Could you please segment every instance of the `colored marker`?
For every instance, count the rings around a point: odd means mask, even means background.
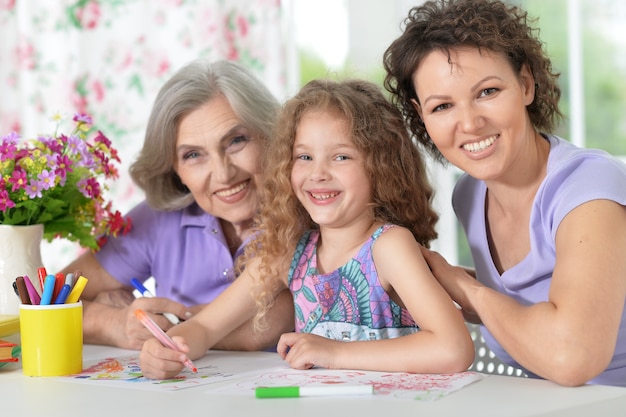
[[[16,279],[15,283],[17,287],[20,298],[22,304],[26,304],[27,305],[31,304],[30,298],[28,294],[28,291],[26,286],[25,281],[23,276],[18,276]]]
[[[48,275],[45,280],[44,284],[44,288],[41,296],[40,305],[47,305],[51,304],[56,280],[53,275]]]
[[[45,279],[48,275],[45,267],[39,267],[37,272],[38,276],[38,280],[40,285],[40,289],[39,294],[42,295],[43,293],[45,283]]]
[[[81,275],[77,280],[72,289],[66,300],[66,304],[77,303],[88,281],[88,279]]]
[[[64,304],[67,298],[70,293],[71,288],[69,284],[64,284],[59,293],[55,299],[54,304]]]
[[[371,395],[375,393],[372,385],[354,385],[332,384],[334,385],[314,386],[305,386],[301,387],[295,386],[267,387],[256,387],[255,392],[256,398],[293,398],[319,396],[337,396],[360,395]]]
[[[140,282],[136,278],[132,278],[131,283],[135,288],[136,290],[140,292],[143,297],[150,298],[154,298],[154,295]],[[171,323],[175,325],[180,323],[179,318],[175,315],[171,313],[166,312],[162,314],[171,322]]]
[[[63,273],[57,273],[55,276],[55,283],[52,300],[56,300],[62,288],[65,283],[65,277]]]
[[[23,275],[25,285],[32,305],[39,305],[40,303],[40,296],[33,284],[27,275]]]
[[[171,349],[182,353],[180,349],[172,339],[141,309],[136,309],[134,313],[135,315],[140,321],[153,335],[156,338],[166,347]],[[187,356],[183,362],[185,366],[193,372],[196,373],[197,369],[192,362]]]
[[[72,273],[68,273],[65,278],[65,284],[70,286],[71,287],[73,286],[74,280],[74,274]]]

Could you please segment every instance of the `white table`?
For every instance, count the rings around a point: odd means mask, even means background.
[[[414,416],[507,417],[523,416],[584,417],[626,416],[626,388],[602,386],[588,386],[573,388],[562,387],[547,381],[505,376],[490,376],[434,402],[364,396],[356,397],[327,397],[284,399],[257,399],[251,396],[229,396],[212,394],[206,386],[166,392],[146,391],[105,386],[82,384],[55,379],[23,376],[19,365],[11,364],[0,369],[0,415],[10,417],[32,416],[49,417],[149,416],[154,417],[204,416],[289,417],[369,416],[386,417],[410,415]],[[84,361],[127,355],[129,351],[102,346],[86,345],[84,351]],[[259,352],[228,352],[253,366],[256,358],[274,357],[278,366],[282,361],[275,353]]]

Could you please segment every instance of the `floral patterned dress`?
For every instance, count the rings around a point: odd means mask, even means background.
[[[337,340],[372,340],[392,338],[416,332],[418,328],[408,311],[393,301],[381,286],[376,268],[372,258],[372,247],[379,236],[394,225],[389,224],[379,227],[363,245],[356,256],[338,269],[326,274],[319,274],[317,268],[317,244],[319,237],[319,230],[312,230],[305,233],[298,244],[291,265],[288,278],[288,284],[294,298],[296,331],[316,334]]]

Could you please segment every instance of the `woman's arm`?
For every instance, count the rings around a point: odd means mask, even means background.
[[[401,228],[392,228],[379,237],[373,249],[373,257],[381,282],[392,298],[407,308],[420,328],[418,333],[387,340],[347,342],[329,340],[315,335],[294,333],[283,335],[279,343],[279,353],[295,368],[308,368],[314,365],[331,368],[428,373],[445,373],[466,371],[473,359],[474,353],[472,341],[461,314],[456,308],[450,298],[429,271],[428,266],[421,255],[419,246],[408,230]]]
[[[538,375],[564,385],[580,385],[600,374],[612,359],[626,297],[626,208],[609,200],[596,200],[584,204],[571,211],[560,224],[556,237],[556,261],[547,302],[524,306],[504,295],[480,285],[468,285],[463,288],[465,295],[492,334],[518,363]]]
[[[524,306],[507,296],[484,286],[463,272],[461,268],[449,266],[438,254],[423,249],[425,256],[434,274],[465,312],[474,312],[509,354],[524,367],[542,377],[564,385],[581,385],[601,373],[612,357],[626,294],[626,208],[616,203],[605,200],[596,200],[584,204],[571,211],[560,224],[556,237],[556,262],[547,302]]]

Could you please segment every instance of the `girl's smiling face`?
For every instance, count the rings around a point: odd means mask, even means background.
[[[536,133],[529,118],[526,108],[534,99],[534,80],[527,67],[523,67],[520,74],[516,74],[503,54],[472,48],[451,49],[449,58],[444,51],[435,50],[425,57],[412,76],[418,100],[413,103],[431,138],[442,154],[448,161],[476,178],[486,180],[499,178],[509,170],[528,147],[533,146]]]
[[[258,209],[258,186],[261,180],[261,140],[254,138],[234,112],[226,99],[221,96],[211,100],[183,118],[180,124],[177,137],[175,169],[181,180],[188,188],[199,206],[205,211],[232,224],[237,230],[239,225],[246,228]]]
[[[322,111],[307,111],[300,119],[293,148],[293,165],[291,173],[291,183],[295,194],[314,222],[323,227],[342,227],[362,219],[373,220],[372,212],[369,206],[371,202],[371,185],[366,171],[362,154],[355,146],[349,134],[347,121],[337,113]]]

